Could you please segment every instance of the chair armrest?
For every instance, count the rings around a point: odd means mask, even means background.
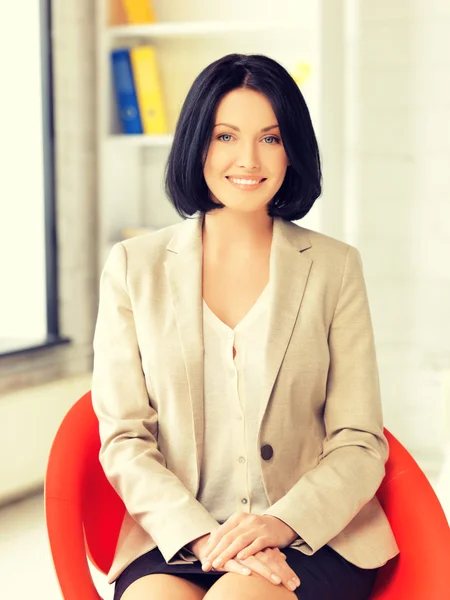
[[[80,510],[74,503],[62,498],[45,496],[45,502],[46,518],[51,550],[56,573],[64,600],[103,600],[96,589],[92,579],[86,556],[84,533],[80,518]]]

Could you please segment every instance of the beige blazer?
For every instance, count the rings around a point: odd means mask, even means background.
[[[306,542],[300,551],[311,555],[326,543],[352,563],[365,568],[380,567],[399,552],[389,524],[375,494],[384,476],[389,447],[384,436],[378,376],[371,320],[359,252],[354,247],[275,217],[270,276],[276,290],[276,300],[270,305],[266,372],[260,373],[264,380],[263,408],[258,437],[259,448],[269,444],[274,450],[270,460],[259,459],[271,513],[289,524]],[[190,541],[217,528],[218,524],[196,499],[203,444],[202,249],[202,216],[114,245],[101,276],[99,309],[94,341],[93,404],[100,423],[101,448],[100,459],[107,476],[128,507],[108,579],[111,583],[134,558],[157,546],[167,562],[179,558],[178,551]]]

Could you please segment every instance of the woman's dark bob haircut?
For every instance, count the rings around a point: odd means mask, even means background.
[[[296,82],[280,64],[267,56],[255,54],[229,54],[210,64],[197,76],[188,93],[181,110],[165,170],[165,191],[180,216],[185,218],[199,212],[204,213],[224,207],[212,201],[203,173],[203,159],[207,154],[213,131],[215,114],[220,100],[229,92],[238,88],[246,88],[260,92],[269,100],[277,119],[283,144],[290,164],[287,168],[285,178],[280,188],[268,205],[268,215],[292,221],[300,219],[307,214],[321,193],[321,166],[317,142],[306,103]]]

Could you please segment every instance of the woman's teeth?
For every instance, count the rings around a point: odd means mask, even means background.
[[[235,179],[230,177],[229,180],[233,182],[234,183],[241,185],[254,185],[261,182],[263,180],[261,179],[252,180],[242,179]]]

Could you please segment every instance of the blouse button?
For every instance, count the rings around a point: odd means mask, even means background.
[[[248,499],[246,498],[242,498],[241,501],[242,504],[246,504],[248,503]]]
[[[262,446],[261,451],[261,457],[266,461],[271,459],[273,455],[273,449],[271,445],[265,444],[267,445]]]
[[[240,456],[238,460],[239,460],[240,463],[245,463],[245,458],[246,457]]]

